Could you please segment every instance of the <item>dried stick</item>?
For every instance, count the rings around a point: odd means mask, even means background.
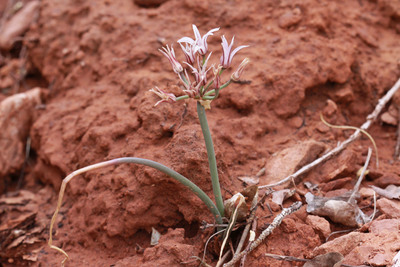
[[[302,206],[302,202],[296,202],[293,204],[288,208],[284,208],[282,211],[273,221],[261,234],[254,242],[250,247],[248,251],[246,250],[234,256],[231,261],[226,264],[224,264],[224,267],[231,267],[243,256],[248,253],[252,251],[256,248],[264,241],[267,236],[271,234],[274,229],[279,226],[284,218],[289,215],[298,210]]]
[[[384,107],[400,87],[400,78],[395,84],[386,94],[386,95],[379,100],[373,112],[367,116],[366,122],[346,140],[338,145],[338,146],[319,158],[307,165],[303,167],[293,174],[292,174],[280,181],[276,183],[262,186],[259,186],[259,189],[274,187],[285,183],[293,180],[303,174],[309,171],[316,166],[322,163],[341,152],[343,150],[351,143],[360,136],[361,130],[366,131],[377,118],[380,113]]]
[[[372,150],[370,147],[368,150],[368,154],[364,165],[362,171],[356,184],[354,187],[353,191],[350,197],[347,202],[352,204],[359,190],[359,188],[366,172],[372,154]]]
[[[251,206],[251,212],[245,228],[243,232],[239,243],[236,249],[235,254],[235,255],[241,252],[243,246],[247,238],[250,228],[255,217],[256,210],[258,201],[258,189],[253,199]]]
[[[245,265],[246,258],[248,254],[250,246],[251,246],[254,241],[254,237],[253,240],[249,240],[249,242],[246,247],[245,252],[245,253],[242,258],[240,263],[240,267],[244,267]],[[252,231],[254,235],[255,238],[255,234],[257,227],[257,218],[255,218],[252,223]]]

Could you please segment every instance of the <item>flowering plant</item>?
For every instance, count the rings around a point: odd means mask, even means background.
[[[184,95],[178,97],[171,93],[169,93],[156,87],[149,90],[161,98],[155,105],[156,106],[163,102],[168,102],[172,103],[182,99],[192,98],[197,100],[197,111],[206,145],[207,151],[213,191],[217,207],[221,215],[224,215],[224,207],[221,194],[217,168],[214,149],[210,131],[208,126],[205,109],[210,109],[210,103],[219,96],[220,90],[226,87],[232,82],[238,81],[245,67],[251,61],[247,58],[244,59],[237,69],[225,83],[221,84],[221,76],[223,72],[231,67],[233,58],[238,51],[249,46],[243,45],[232,50],[234,42],[234,37],[229,45],[224,35],[221,37],[222,41],[222,55],[220,58],[220,63],[216,68],[214,64],[207,68],[208,63],[212,52],[207,55],[208,51],[207,38],[212,35],[220,28],[213,28],[202,37],[197,27],[193,25],[195,39],[188,37],[184,37],[178,40],[186,59],[182,64],[187,65],[194,77],[194,82],[191,81],[187,71],[176,58],[173,47],[164,47],[158,50],[165,55],[171,64],[174,72],[177,74],[183,86],[181,87]],[[212,75],[207,74],[212,69]]]
[[[119,158],[94,164],[77,170],[68,175],[62,182],[56,209],[51,220],[49,232],[49,239],[48,243],[50,247],[64,254],[65,258],[62,262],[62,267],[69,257],[67,253],[62,249],[52,244],[53,242],[53,228],[61,206],[66,186],[73,178],[80,174],[99,168],[126,163],[131,163],[144,165],[158,170],[166,174],[186,186],[203,201],[210,211],[214,216],[216,222],[221,226],[224,213],[224,205],[222,199],[215,156],[212,140],[205,112],[205,108],[209,109],[211,101],[217,98],[220,90],[226,87],[232,82],[238,81],[245,67],[250,62],[247,58],[242,62],[227,82],[221,85],[221,75],[225,69],[230,68],[234,56],[238,51],[248,46],[240,46],[232,50],[234,39],[233,37],[230,46],[223,35],[222,38],[222,44],[223,54],[217,67],[213,65],[207,67],[211,52],[206,56],[208,51],[207,38],[220,29],[219,28],[213,29],[203,36],[201,36],[196,26],[193,25],[195,40],[188,37],[181,38],[178,42],[184,53],[186,61],[182,63],[189,68],[194,79],[191,81],[187,71],[176,58],[172,45],[164,47],[160,50],[168,59],[172,66],[173,70],[178,76],[183,85],[182,87],[183,95],[178,97],[156,87],[150,90],[161,98],[155,105],[156,106],[163,102],[169,102],[173,103],[177,101],[189,98],[194,98],[197,102],[197,110],[201,127],[205,141],[207,151],[215,203],[210,198],[205,192],[187,178],[173,170],[157,162],[151,160],[133,157],[129,157]],[[213,71],[212,75],[207,73],[212,69]],[[238,209],[238,204],[234,206]]]
[[[182,99],[192,98],[198,100],[206,109],[210,109],[210,102],[218,97],[220,90],[226,87],[232,82],[239,81],[244,69],[250,61],[247,57],[244,59],[235,72],[233,72],[229,80],[222,84],[221,81],[221,76],[223,72],[231,67],[233,58],[238,51],[249,46],[243,45],[233,49],[234,37],[229,45],[224,35],[221,37],[222,41],[222,55],[220,58],[220,62],[216,67],[213,63],[209,68],[208,66],[212,51],[207,56],[208,50],[207,38],[213,35],[219,28],[212,29],[202,37],[196,25],[193,25],[195,39],[188,37],[184,37],[178,40],[178,42],[185,56],[186,61],[180,63],[177,59],[173,47],[164,47],[158,50],[165,55],[171,64],[174,72],[177,74],[182,84],[183,95],[178,97],[157,87],[150,90],[161,98],[155,105],[156,106],[163,102],[168,102],[172,103]],[[193,75],[193,82],[188,74],[188,70]],[[183,65],[187,65],[188,69],[183,68]],[[212,73],[208,74],[211,69]]]

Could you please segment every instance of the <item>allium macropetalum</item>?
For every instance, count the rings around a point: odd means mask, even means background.
[[[227,81],[223,81],[222,75],[226,69],[231,66],[233,58],[238,51],[249,46],[243,45],[233,49],[234,37],[229,45],[227,41],[222,35],[222,54],[220,64],[217,65],[208,63],[213,52],[208,52],[207,38],[220,29],[216,28],[209,31],[202,37],[196,25],[192,25],[195,37],[195,39],[188,37],[179,38],[178,42],[181,47],[186,59],[183,63],[178,62],[171,44],[171,48],[167,46],[159,49],[169,60],[175,73],[177,73],[179,78],[182,83],[181,87],[183,95],[177,97],[167,95],[167,93],[157,88],[150,90],[162,98],[156,105],[162,102],[174,102],[185,99],[190,98],[197,100],[204,107],[209,108],[211,101],[215,100],[219,95],[220,90],[226,87],[231,83],[238,80],[249,61],[248,59],[244,60],[237,70],[231,75]],[[213,75],[209,72],[212,67]],[[193,77],[192,80],[189,75]]]
[[[168,93],[160,89],[156,86],[155,89],[153,88],[149,90],[157,95],[161,98],[154,106],[156,106],[161,103],[164,102],[169,102],[171,103],[176,102],[176,96],[174,94],[170,93]]]
[[[195,61],[196,57],[196,52],[197,54],[196,47],[188,43],[187,42],[185,47],[181,44],[183,43],[179,43],[186,58],[186,62],[191,65],[193,65]]]
[[[195,68],[191,65],[186,63],[191,69],[196,81],[197,85],[204,86],[207,82],[207,75],[208,71],[212,68],[212,66],[207,69],[207,64],[210,57],[212,53],[210,53],[201,66],[201,64],[198,58],[197,60],[198,68]]]
[[[228,43],[225,37],[223,36],[220,38],[222,39],[222,43],[221,44],[223,49],[223,53],[220,60],[220,63],[223,67],[225,69],[229,68],[231,66],[232,60],[235,54],[240,50],[246,47],[248,47],[248,45],[243,45],[236,48],[232,51],[232,49],[234,41],[234,37],[233,37],[230,45],[228,45]]]
[[[161,49],[158,50],[162,53],[167,57],[171,64],[175,73],[181,73],[183,70],[183,68],[181,64],[177,61],[174,50],[173,51],[172,44],[170,49],[167,44],[166,49],[164,46],[161,51]]]
[[[189,37],[184,37],[178,40],[178,43],[187,43],[193,47],[195,53],[198,51],[199,55],[203,56],[207,53],[208,49],[207,40],[208,36],[214,35],[212,34],[220,29],[219,28],[215,28],[206,33],[203,37],[201,35],[197,27],[193,23],[192,28],[193,26],[193,31],[195,35],[195,40]]]

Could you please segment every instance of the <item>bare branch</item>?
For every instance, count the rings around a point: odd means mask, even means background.
[[[262,186],[259,187],[259,189],[274,187],[285,183],[292,180],[309,171],[316,166],[326,161],[339,153],[360,136],[361,131],[357,130],[346,140],[338,145],[338,146],[314,161],[307,165],[303,167],[293,174],[276,183]],[[366,122],[359,128],[362,130],[367,130],[376,119],[384,107],[393,96],[400,87],[400,78],[391,89],[387,92],[385,96],[380,99],[373,112],[367,116]]]

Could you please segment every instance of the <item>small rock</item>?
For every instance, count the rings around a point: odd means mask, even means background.
[[[22,9],[13,16],[10,20],[6,22],[0,30],[0,49],[9,50],[12,46],[16,38],[24,33],[28,29],[30,25],[37,15],[40,5],[40,1],[31,1],[26,3]]]
[[[336,113],[337,111],[337,104],[333,101],[330,99],[329,98],[326,102],[326,106],[324,107],[323,112],[324,114],[330,117]]]
[[[316,126],[317,131],[319,131],[321,133],[327,133],[330,129],[327,125],[322,122],[318,122]]]
[[[346,178],[336,179],[331,181],[327,183],[322,185],[321,188],[322,191],[326,192],[342,188],[348,183],[349,183],[354,179],[350,177],[344,177]]]
[[[296,116],[294,117],[290,119],[289,118],[288,124],[293,127],[297,129],[301,127],[303,124],[303,119],[300,117],[298,116]]]
[[[281,28],[288,28],[300,22],[302,18],[301,10],[298,8],[296,8],[292,10],[285,13],[279,17],[278,24]]]
[[[353,101],[354,99],[354,94],[351,87],[349,86],[345,86],[345,87],[338,90],[335,94],[335,99],[339,102],[345,103],[349,103]]]
[[[374,190],[370,188],[364,187],[362,187],[359,191],[360,197],[363,198],[373,197],[374,195]]]
[[[0,146],[2,150],[0,154],[0,177],[13,172],[21,168],[25,158],[25,145],[26,139],[29,133],[35,107],[41,103],[41,89],[35,88],[24,93],[16,94],[11,96],[0,102]]]
[[[314,257],[318,255],[325,254],[331,252],[338,252],[342,254],[342,255],[346,255],[352,251],[359,243],[363,241],[364,237],[363,233],[356,232],[352,232],[346,235],[342,236],[341,236],[320,246],[315,248],[312,253]]]
[[[380,198],[382,199],[377,200],[377,207],[382,213],[387,215],[392,218],[400,218],[400,201],[396,200],[391,200],[384,198]]]
[[[330,235],[331,231],[329,222],[324,218],[319,216],[309,215],[308,214],[306,221],[307,224],[311,225],[311,226],[313,229],[321,232],[326,239],[329,235]]]
[[[314,256],[324,254],[328,252],[338,252],[345,256],[342,264],[355,265],[367,264],[369,266],[388,266],[395,255],[396,251],[400,249],[400,243],[399,220],[382,220],[373,222],[371,224],[369,233],[353,232],[337,238],[322,245],[314,249],[313,254]]]
[[[349,150],[345,150],[334,160],[329,161],[323,165],[321,176],[321,182],[326,182],[330,181],[339,177],[348,176],[356,170],[357,157],[356,153]]]
[[[381,116],[381,121],[385,123],[393,126],[397,126],[398,122],[398,119],[394,116],[388,112],[384,112]]]
[[[347,258],[349,258],[350,262],[345,260],[345,263],[348,264],[350,263],[352,265],[357,264],[368,264],[368,266],[387,266],[390,262],[388,255],[384,255],[384,251],[383,251],[378,247],[372,245],[366,246],[368,245],[364,245],[354,249],[351,253],[348,254]]]
[[[323,143],[312,140],[306,141],[287,148],[279,152],[270,159],[267,163],[265,168],[266,170],[266,174],[264,177],[260,177],[260,184],[269,184],[277,182],[292,174],[303,166],[311,162],[317,158],[325,149],[325,145]]]
[[[392,173],[386,173],[374,181],[374,185],[379,187],[383,188],[389,185],[395,185],[400,186],[400,179],[399,175]]]
[[[358,28],[357,34],[367,45],[375,48],[378,47],[378,42],[377,38],[373,36],[372,31],[370,31],[366,28],[360,28],[359,30]]]
[[[370,232],[373,233],[379,234],[384,232],[385,231],[393,232],[398,232],[400,229],[400,220],[398,219],[382,219],[384,220],[380,220],[374,221],[372,222],[369,228]]]

